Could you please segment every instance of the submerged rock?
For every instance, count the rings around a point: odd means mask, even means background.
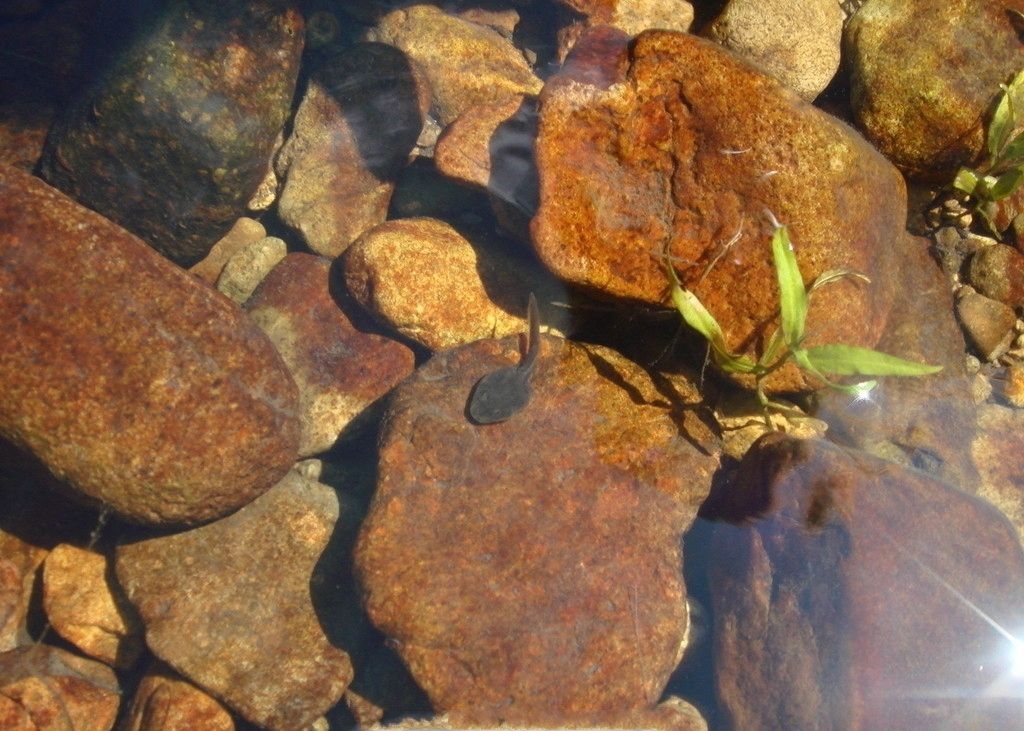
[[[137,234],[162,254],[184,267],[201,260],[238,216],[266,173],[274,143],[290,109],[302,46],[302,18],[289,0],[230,1],[214,3],[175,2],[157,5],[131,45],[116,60],[103,78],[77,99],[51,129],[40,168],[45,179],[75,199]]]
[[[282,220],[298,231],[312,251],[331,258],[338,255],[366,230],[385,220],[396,178],[416,144],[429,103],[429,91],[404,54],[389,45],[364,42],[343,50],[315,67],[294,119],[292,132],[278,156],[277,169],[284,182],[277,207]]]
[[[681,572],[681,537],[707,491],[718,460],[713,437],[688,407],[697,393],[653,382],[636,366],[608,349],[544,337],[532,382],[532,398],[523,410],[498,425],[474,426],[465,413],[468,395],[483,374],[519,361],[514,340],[485,340],[438,354],[395,390],[389,404],[382,441],[377,490],[357,546],[356,563],[371,620],[388,636],[437,711],[471,724],[612,725],[653,708],[679,658],[688,634],[688,612]]]
[[[420,4],[396,10],[381,18],[367,34],[368,39],[393,45],[422,67],[430,83],[433,93],[433,106],[442,124],[446,125],[467,109],[477,104],[497,102],[510,97],[535,93],[540,90],[541,82],[533,73],[522,54],[509,41],[491,28],[451,15],[432,5]]]
[[[31,731],[38,729],[72,729],[76,731],[108,731],[113,728],[119,705],[121,689],[113,671],[101,663],[83,658],[59,648],[38,644],[0,653],[0,726],[6,729],[25,729]]]
[[[1024,48],[1011,14],[1024,12],[1024,0],[994,3],[984,0],[871,0],[856,12],[847,26],[844,41],[851,77],[851,99],[858,125],[879,149],[909,177],[948,183],[960,165],[975,165],[982,161],[985,149],[985,129],[993,103],[1000,91],[999,86],[1024,67]]]
[[[215,699],[183,679],[162,663],[155,661],[145,672],[137,687],[120,728],[124,731],[169,731],[191,729],[206,731],[235,731],[236,725],[230,713]]]
[[[1020,610],[1024,597],[1024,553],[1012,525],[990,505],[919,472],[819,441],[800,441],[773,434],[762,439],[745,458],[734,478],[710,499],[703,514],[715,521],[710,569],[717,689],[727,725],[737,728],[927,728],[941,719],[955,719],[955,728],[997,728],[1014,725],[1024,711],[1021,677],[1013,673]]]
[[[262,332],[234,304],[121,229],[28,174],[0,168],[0,325],[7,336],[0,364],[0,435],[29,450],[84,498],[107,507],[128,520],[147,523],[178,523],[210,520],[245,505],[277,481],[290,468],[298,450],[297,390],[278,354]]]
[[[145,623],[147,644],[155,655],[252,722],[273,730],[303,728],[339,701],[353,674],[349,653],[361,618],[348,581],[348,549],[360,514],[333,489],[292,472],[265,495],[227,518],[189,531],[123,545],[117,549],[116,575]]]
[[[392,339],[356,326],[334,298],[331,265],[328,259],[303,253],[292,253],[272,270],[245,305],[253,320],[264,330],[280,352],[299,388],[300,456],[309,456],[329,449],[343,432],[373,403],[414,370],[414,354],[409,347]]]
[[[900,248],[906,216],[906,193],[900,174],[854,130],[801,100],[792,92],[714,43],[681,33],[647,31],[619,50],[603,35],[596,53],[583,41],[577,50],[591,60],[549,80],[541,97],[537,160],[540,179],[540,209],[531,223],[538,255],[559,277],[604,295],[664,305],[668,289],[663,257],[670,256],[683,284],[697,295],[720,324],[731,349],[757,356],[773,329],[778,310],[777,280],[771,254],[772,215],[788,226],[805,283],[831,268],[848,268],[868,274],[871,284],[845,279],[818,290],[807,321],[808,344],[841,343],[871,347],[879,340],[896,289],[902,260]],[[766,381],[773,390],[800,390],[815,384],[790,364]]]

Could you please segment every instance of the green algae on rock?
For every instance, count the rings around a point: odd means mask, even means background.
[[[178,264],[186,267],[200,260],[238,217],[267,171],[272,148],[290,110],[302,45],[302,19],[291,2],[276,0],[233,1],[216,3],[170,2],[94,86],[80,96],[50,130],[40,167],[43,177],[76,200],[121,224]]]

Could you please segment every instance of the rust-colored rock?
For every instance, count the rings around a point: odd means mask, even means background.
[[[215,699],[181,678],[171,669],[159,662],[154,662],[143,676],[136,689],[129,708],[120,727],[121,731],[234,731],[235,723],[229,712]]]
[[[228,1],[215,3],[172,3],[160,8],[137,31],[139,35],[110,67],[103,79],[80,95],[51,130],[40,168],[45,178],[70,196],[134,232],[167,257],[184,267],[199,261],[234,222],[265,175],[276,138],[290,110],[303,42],[302,18],[291,0]]]
[[[349,551],[360,515],[349,500],[329,486],[308,480],[293,471],[264,495],[232,515],[200,528],[117,547],[116,575],[145,623],[147,645],[158,658],[254,723],[273,730],[304,728],[340,700],[353,674],[347,646],[357,640],[361,617],[351,584]]]
[[[1024,255],[1011,246],[997,244],[980,248],[971,257],[967,266],[966,281],[985,296],[1003,303],[1011,308],[1018,309],[1024,308]]]
[[[28,174],[12,169],[0,169],[0,322],[6,341],[0,356],[0,434],[31,451],[83,497],[106,506],[128,520],[151,523],[196,522],[216,518],[252,500],[280,478],[295,460],[298,438],[295,386],[280,358],[262,332],[231,302],[146,247],[141,241]]]
[[[605,295],[662,304],[668,295],[662,256],[669,254],[684,284],[697,295],[722,326],[731,349],[756,355],[774,328],[778,309],[776,276],[770,251],[771,214],[788,226],[803,276],[808,283],[827,269],[846,267],[869,275],[871,285],[847,279],[817,291],[808,316],[808,344],[834,342],[871,347],[879,340],[896,287],[907,198],[900,174],[851,128],[809,105],[781,85],[713,43],[685,34],[650,30],[637,37],[630,49],[630,65],[618,84],[592,86],[576,68],[571,76],[551,79],[541,97],[537,158],[541,205],[532,225],[536,250],[557,276]],[[813,384],[789,365],[767,382],[775,390],[799,390]]]
[[[250,315],[276,345],[298,385],[301,434],[299,455],[306,456],[325,451],[333,445],[341,432],[367,408],[414,369],[414,354],[408,346],[379,334],[363,331],[352,322],[332,295],[331,261],[305,253],[293,253],[286,257],[267,277],[245,305]]]
[[[124,669],[132,666],[140,656],[144,648],[143,627],[120,587],[113,579],[112,564],[105,555],[61,543],[47,555],[43,570],[43,607],[50,625],[61,636],[87,655],[114,667]]]
[[[985,149],[985,129],[993,103],[1000,91],[999,86],[1024,67],[1024,50],[1011,13],[1024,11],[1024,0],[991,3],[986,0],[872,0],[859,9],[848,24],[844,38],[845,52],[851,71],[851,97],[858,125],[888,158],[909,176],[948,184],[959,166],[980,163]],[[922,19],[927,19],[927,36],[922,39]]]
[[[120,700],[120,687],[112,670],[101,663],[76,656],[62,649],[45,645],[34,645],[0,653],[0,728],[16,731],[68,730],[72,731],[109,731],[113,726]]]
[[[1020,608],[1024,599],[1024,552],[1010,523],[992,506],[919,472],[819,441],[801,441],[770,434],[749,452],[734,478],[709,500],[704,513],[717,521],[709,553],[717,688],[727,728],[914,729],[932,727],[937,719],[954,719],[955,728],[1003,728],[1018,723],[1024,712],[1021,677],[1013,673],[1014,655],[1019,653]]]
[[[369,39],[394,45],[423,68],[433,91],[433,103],[442,124],[448,124],[468,108],[478,104],[495,102],[509,97],[538,93],[542,83],[533,73],[522,54],[505,38],[491,28],[447,14],[435,6],[423,4],[396,10],[383,17],[368,34]]]
[[[425,80],[418,78],[408,58],[393,46],[377,43],[360,43],[335,54],[314,68],[303,98],[296,113],[291,134],[277,159],[278,175],[285,180],[277,207],[282,220],[300,233],[308,246],[315,252],[332,258],[343,252],[361,233],[385,220],[395,180],[415,146],[431,98]]]
[[[35,583],[36,571],[47,555],[46,550],[23,541],[17,536],[0,529],[0,652],[7,651],[29,641],[25,622]]]
[[[439,353],[396,389],[389,403],[382,442],[377,490],[358,542],[356,564],[371,619],[388,637],[437,710],[468,724],[573,725],[613,726],[632,713],[650,710],[658,700],[687,640],[688,615],[681,571],[680,538],[706,494],[718,460],[714,440],[688,405],[696,391],[655,385],[641,369],[610,350],[544,336],[528,405],[505,422],[477,427],[464,413],[469,393],[482,375],[518,360],[516,339],[486,340]]]

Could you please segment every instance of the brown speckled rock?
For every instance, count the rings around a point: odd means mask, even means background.
[[[449,712],[466,724],[567,725],[613,726],[631,713],[653,708],[687,640],[688,614],[681,572],[681,537],[705,495],[718,462],[715,442],[692,409],[694,390],[654,384],[641,369],[610,350],[544,336],[528,405],[504,423],[476,426],[465,417],[467,397],[479,377],[518,360],[515,339],[486,340],[439,353],[394,391],[385,420],[376,493],[358,542],[356,564],[371,619],[389,638],[438,713]]]
[[[87,655],[114,667],[124,669],[132,666],[144,650],[143,628],[136,613],[126,599],[120,586],[113,580],[112,563],[104,555],[62,543],[53,549],[47,557],[43,569],[43,607],[50,624],[57,633]]]
[[[32,645],[0,654],[0,728],[21,731],[65,730],[72,731],[108,731],[112,729],[119,705],[121,689],[112,670],[99,662],[79,657],[62,649],[45,645]]]
[[[352,676],[352,664],[344,647],[352,640],[361,618],[348,579],[350,559],[347,554],[360,515],[330,486],[308,480],[293,471],[263,496],[232,515],[200,528],[117,547],[116,575],[145,623],[147,645],[159,659],[254,723],[273,730],[303,728],[339,701]]]
[[[986,402],[980,406],[978,412],[978,432],[970,447],[970,453],[980,473],[980,479],[977,485],[976,493],[998,507],[1013,523],[1020,538],[1024,543],[1024,464],[1021,459],[1024,449],[1024,410]]]
[[[753,62],[810,102],[827,86],[839,67],[841,36],[845,15],[836,0],[805,0],[795,3],[785,0],[730,0],[722,11],[705,32],[708,37]]]
[[[233,255],[247,246],[266,237],[266,231],[261,222],[251,218],[241,217],[234,224],[227,234],[218,241],[204,259],[189,268],[190,272],[210,284],[215,285],[220,274],[227,262]]]
[[[0,358],[0,434],[27,448],[84,497],[109,507],[127,520],[155,523],[194,522],[212,519],[248,503],[280,478],[295,460],[298,441],[297,390],[281,359],[263,333],[233,303],[146,247],[141,241],[28,174],[12,169],[0,169],[0,327],[6,335]]]
[[[215,3],[171,3],[152,17],[99,83],[88,87],[51,130],[40,168],[45,178],[72,197],[137,234],[164,255],[185,267],[199,261],[234,222],[266,173],[276,136],[289,114],[303,42],[303,20],[291,0],[231,0]]]
[[[314,68],[294,120],[292,132],[277,158],[276,167],[284,182],[278,203],[279,214],[283,222],[299,232],[310,250],[331,258],[343,252],[362,232],[385,220],[395,180],[415,146],[430,101],[425,81],[418,79],[407,57],[394,47],[378,43],[360,43],[338,52]]]
[[[304,253],[293,253],[288,256],[268,275],[245,305],[254,321],[264,330],[280,352],[298,385],[301,433],[299,455],[307,456],[327,450],[333,445],[342,431],[368,407],[414,369],[414,354],[408,346],[379,334],[362,331],[351,321],[332,296],[331,261]]]
[[[162,663],[155,662],[146,671],[136,689],[129,708],[120,727],[121,731],[234,731],[236,726],[230,714],[218,701],[183,679]]]
[[[976,165],[984,150],[984,132],[990,108],[1000,91],[999,86],[1024,66],[1024,48],[1012,20],[1011,11],[1024,12],[1023,0],[1006,0],[995,4],[986,0],[872,0],[859,9],[849,22],[844,37],[844,54],[851,69],[852,102],[859,126],[881,151],[908,176],[948,183],[960,165]],[[923,26],[928,30],[926,40],[921,39]]]
[[[1002,728],[1016,725],[1024,712],[1021,677],[1011,674],[1015,647],[1007,634],[1018,632],[1024,592],[1024,552],[1012,526],[992,506],[919,472],[823,442],[769,435],[751,449],[736,475],[706,505],[702,515],[717,520],[709,553],[717,685],[726,728],[918,729],[934,727],[937,719],[954,719],[953,728]]]
[[[566,301],[566,289],[535,262],[510,249],[508,241],[492,241],[490,236],[477,235],[472,242],[446,222],[429,218],[391,220],[370,230],[346,251],[343,261],[346,286],[356,300],[378,320],[433,351],[487,337],[505,337],[525,330],[526,303],[530,292],[534,292],[541,307],[543,323],[560,330],[565,327],[566,311],[548,306],[552,301]]]
[[[22,540],[17,536],[0,528],[0,653],[29,642],[25,622],[35,583],[37,570],[42,564],[47,554],[46,550]]]
[[[1018,309],[1024,307],[1024,255],[1011,246],[996,244],[978,249],[970,258],[966,272],[966,281],[982,294],[989,298],[1003,303],[1011,308]]]
[[[635,35],[646,29],[656,28],[679,31],[688,31],[694,18],[693,5],[685,0],[558,0],[559,4],[564,5],[584,15],[589,25],[609,25],[617,28],[630,35]]]
[[[835,342],[871,347],[878,341],[897,285],[899,248],[906,217],[906,192],[899,173],[852,129],[799,99],[795,94],[715,44],[693,36],[665,31],[646,31],[629,47],[628,68],[620,73],[615,46],[602,36],[600,54],[588,50],[586,37],[576,49],[598,59],[549,80],[541,97],[537,158],[541,206],[532,223],[535,245],[543,261],[561,278],[604,295],[662,304],[668,292],[661,254],[670,254],[681,279],[719,321],[731,348],[756,356],[773,330],[778,308],[777,282],[770,249],[772,227],[767,210],[787,226],[806,282],[830,268],[847,267],[869,275],[870,285],[846,279],[817,291],[807,321],[808,344]],[[767,381],[774,390],[798,390],[814,384],[790,365]]]
[[[465,110],[477,104],[495,102],[508,97],[536,93],[540,90],[541,82],[533,73],[521,53],[505,38],[490,28],[447,14],[435,6],[423,4],[396,10],[382,18],[368,34],[369,39],[394,45],[422,67],[430,82],[433,92],[433,105],[443,125],[449,123]]]

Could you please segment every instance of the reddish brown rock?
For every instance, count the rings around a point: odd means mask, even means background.
[[[174,3],[135,29],[139,35],[109,67],[102,79],[85,90],[68,108],[51,130],[40,168],[45,178],[72,197],[132,231],[170,259],[185,267],[199,261],[234,222],[266,173],[276,137],[289,114],[303,42],[302,16],[290,0],[229,1],[212,4]]]
[[[435,6],[423,4],[396,10],[383,17],[368,34],[368,39],[394,45],[423,68],[433,91],[433,105],[442,123],[446,125],[467,109],[478,104],[497,102],[510,97],[537,93],[542,85],[519,51],[505,38],[492,29],[445,13]]]
[[[109,731],[113,726],[120,700],[120,689],[113,670],[97,662],[81,658],[61,649],[44,645],[32,645],[0,654],[0,728],[15,730],[34,731],[40,730]]]
[[[745,458],[736,475],[705,506],[706,516],[718,520],[712,541],[710,574],[717,686],[726,726],[736,728],[914,729],[931,727],[937,718],[954,719],[956,728],[998,728],[1014,725],[1024,712],[1020,676],[1012,673],[1021,606],[1024,601],[1024,552],[1013,528],[993,507],[922,473],[818,441],[800,441],[773,434],[761,440]]]
[[[119,727],[123,731],[234,731],[236,725],[230,714],[218,701],[183,679],[162,663],[155,662],[145,673],[138,685],[123,722]]]
[[[849,22],[844,35],[845,54],[851,69],[852,102],[859,126],[879,149],[910,177],[948,183],[959,166],[980,163],[985,149],[985,128],[991,107],[1000,91],[999,86],[1024,66],[1024,50],[1011,13],[1024,11],[1022,0],[993,3],[983,0],[873,0],[859,9]],[[922,40],[922,19],[927,19],[927,41]]]
[[[119,546],[116,561],[117,577],[145,623],[147,645],[158,658],[252,722],[272,730],[304,728],[340,700],[353,674],[347,647],[358,639],[360,616],[349,577],[349,550],[360,515],[356,508],[331,487],[304,478],[293,471],[266,494],[230,516],[200,528]]]
[[[689,30],[694,18],[694,9],[692,4],[683,0],[558,0],[558,3],[584,15],[586,27],[612,27],[630,36],[636,35],[644,30],[655,28],[684,32]],[[578,39],[581,28],[576,26],[564,29],[560,35],[562,54]]]
[[[45,549],[32,545],[5,531],[0,529],[0,652],[10,650],[29,641],[25,626],[25,621],[35,584],[36,572],[48,553]]]
[[[285,180],[277,207],[283,221],[299,232],[312,251],[330,257],[337,256],[366,230],[385,220],[396,178],[416,144],[430,100],[425,80],[418,79],[407,57],[394,47],[378,43],[361,43],[338,52],[314,68],[294,120],[292,132],[277,160],[278,175]]]
[[[520,255],[505,242],[476,231],[472,241],[447,223],[432,218],[411,218],[389,221],[367,232],[346,253],[343,260],[345,283],[355,300],[378,320],[433,351],[488,337],[501,337],[525,331],[526,300],[533,291],[542,307],[544,324],[560,329],[565,326],[565,313],[548,305],[566,300],[566,289],[535,261]]]
[[[133,236],[73,202],[39,180],[14,169],[0,170],[0,320],[7,339],[0,361],[0,435],[26,447],[83,496],[108,507],[128,520],[153,523],[194,522],[212,519],[248,503],[280,478],[295,460],[298,438],[295,385],[268,339],[234,304],[158,255]]]
[[[333,445],[340,435],[365,409],[414,370],[414,355],[409,347],[385,336],[362,330],[351,321],[332,296],[331,261],[304,253],[293,253],[285,258],[266,278],[246,304],[251,317],[277,346],[298,385],[301,434],[299,454],[305,456],[325,451]]]
[[[45,561],[43,572],[43,607],[50,625],[60,636],[74,645],[85,654],[117,668],[129,668],[138,660],[144,648],[143,627],[120,587],[113,579],[112,565],[104,555],[62,543],[51,551]]]
[[[776,276],[770,251],[771,214],[788,227],[804,279],[809,282],[829,268],[846,267],[869,275],[871,286],[844,279],[817,292],[807,320],[808,344],[835,342],[871,347],[878,341],[893,297],[900,258],[898,246],[906,216],[906,192],[898,172],[852,129],[800,100],[793,93],[713,43],[684,34],[652,30],[639,35],[630,48],[630,65],[618,84],[595,86],[566,76],[549,81],[541,100],[537,153],[541,205],[532,225],[537,252],[559,277],[604,295],[663,304],[668,291],[662,256],[669,254],[684,284],[697,295],[722,326],[731,349],[756,355],[774,328],[778,307]],[[813,384],[789,365],[767,382],[775,390],[798,390]]]
[[[687,640],[688,615],[681,573],[680,536],[692,520],[718,462],[715,442],[695,414],[684,407],[696,397],[694,390],[657,386],[639,368],[608,349],[544,337],[534,374],[532,397],[525,408],[505,422],[478,427],[466,417],[467,398],[479,377],[518,360],[516,340],[486,340],[437,354],[394,391],[385,420],[376,493],[357,545],[356,564],[371,619],[390,639],[435,708],[467,724],[568,725],[614,725],[630,714],[653,708]]]
[[[1014,328],[1017,320],[1013,310],[1003,303],[984,296],[967,288],[957,297],[956,312],[967,339],[976,354],[984,361],[995,361],[1008,350],[1016,335]]]

